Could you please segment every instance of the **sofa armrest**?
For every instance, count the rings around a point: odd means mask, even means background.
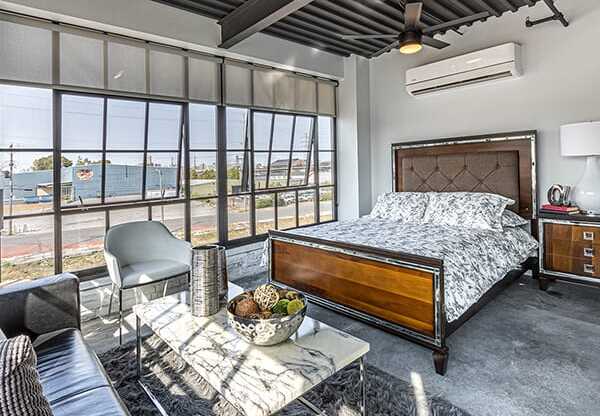
[[[80,306],[79,279],[74,275],[67,273],[43,278],[37,280],[20,282],[0,288],[0,327],[7,337],[12,337],[22,334],[35,338],[40,335],[65,328],[75,328],[80,329]]]

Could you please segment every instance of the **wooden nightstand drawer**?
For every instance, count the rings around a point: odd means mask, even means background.
[[[550,240],[546,239],[544,249],[546,254],[565,256],[583,259],[595,259],[600,257],[600,244],[592,244],[591,242],[583,241],[557,240],[559,239]]]
[[[546,223],[544,231],[546,235],[546,240],[561,240],[583,242],[588,242],[594,244],[600,244],[600,228],[596,227],[589,227],[578,225],[562,224]]]
[[[546,253],[544,257],[544,268],[551,271],[573,274],[589,277],[600,277],[600,261],[597,256],[595,259],[588,259],[577,257],[565,256]]]

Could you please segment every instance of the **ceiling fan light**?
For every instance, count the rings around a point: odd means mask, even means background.
[[[422,37],[419,33],[411,32],[405,32],[401,40],[399,49],[402,54],[413,54],[421,51],[423,47],[422,42]]]

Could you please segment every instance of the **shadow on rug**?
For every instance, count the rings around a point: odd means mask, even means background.
[[[215,390],[184,363],[182,359],[157,338],[153,336],[144,340],[144,380],[169,415],[175,416],[210,415],[239,415],[235,408],[217,394]],[[411,385],[373,366],[367,365],[367,407],[368,415],[421,416],[431,415],[440,416],[470,416],[465,412],[439,397],[421,397]],[[100,359],[108,374],[133,416],[149,416],[160,415],[136,381],[135,354],[135,343],[131,342],[100,355]],[[359,416],[359,375],[358,366],[350,366],[304,396],[331,416]],[[278,413],[283,416],[306,416],[314,414],[300,403],[294,402]]]

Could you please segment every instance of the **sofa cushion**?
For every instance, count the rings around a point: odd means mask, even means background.
[[[126,416],[130,414],[123,409],[125,408],[117,394],[111,387],[99,387],[92,390],[86,391],[63,399],[52,405],[53,416]]]
[[[38,370],[45,395],[51,405],[65,399],[87,391],[111,385],[106,377],[103,368],[93,352],[89,351],[79,331],[74,329],[66,329],[44,337],[43,341],[34,343],[38,357]]]
[[[17,337],[6,340],[0,342],[0,411],[1,415],[22,416],[52,416],[50,405],[44,396],[39,376],[36,370],[36,356],[29,337],[22,335]]]
[[[190,272],[190,265],[172,260],[155,260],[143,262],[134,263],[121,268],[122,288],[134,287],[138,285],[184,274]]]

